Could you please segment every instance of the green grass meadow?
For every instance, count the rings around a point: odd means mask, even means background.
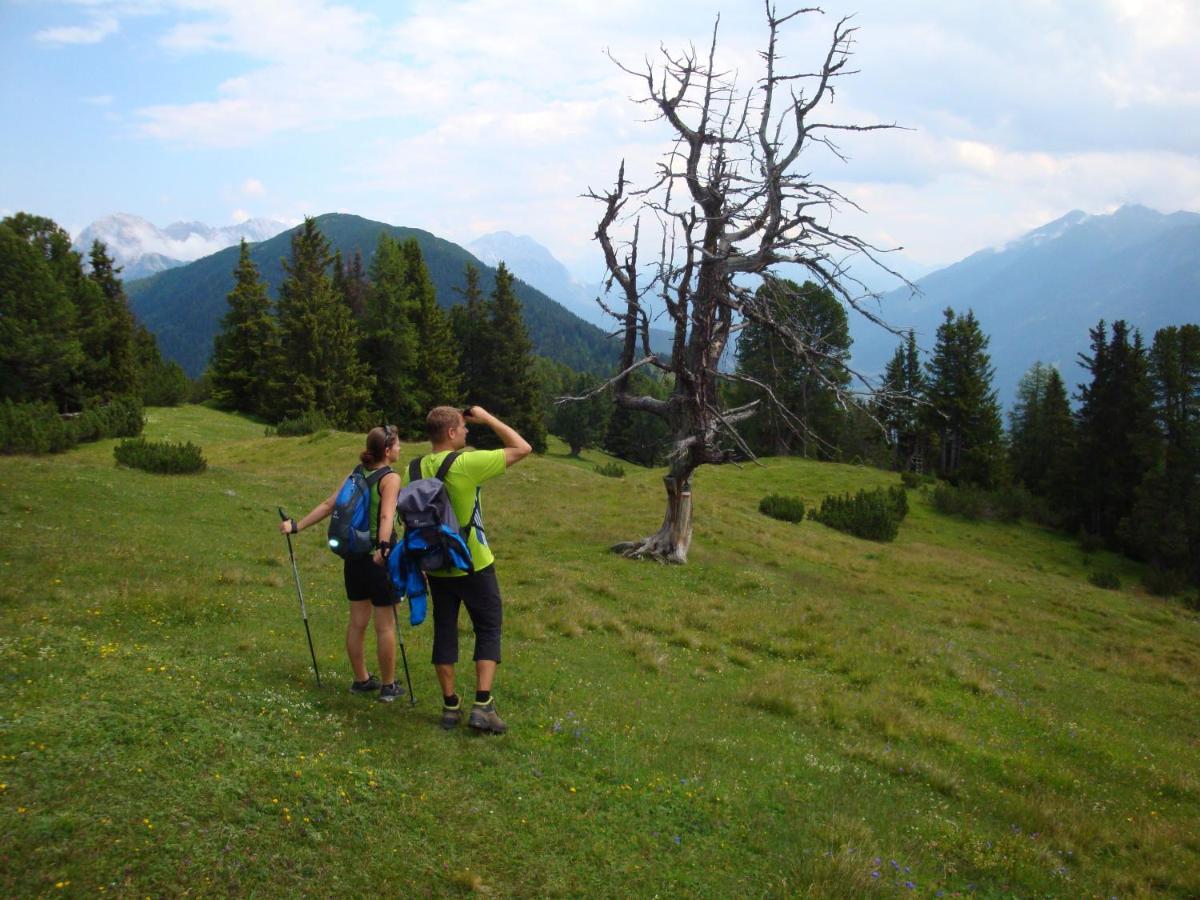
[[[315,686],[276,504],[298,518],[334,488],[356,460],[361,436],[335,432],[300,438],[264,438],[261,424],[201,407],[148,410],[147,437],[200,443],[210,466],[199,476],[161,476],[115,467],[111,440],[53,457],[0,457],[0,894],[7,896],[539,896],[840,897],[883,896],[1078,897],[1200,896],[1200,619],[1178,602],[1146,595],[1135,566],[1034,526],[970,523],[937,515],[916,490],[896,542],[880,546],[811,523],[784,524],[757,512],[766,493],[796,494],[811,506],[826,494],[898,483],[893,473],[793,459],[699,471],[695,480],[695,536],[686,568],[624,561],[606,547],[653,531],[662,519],[661,472],[628,467],[623,480],[596,475],[597,452],[573,461],[559,442],[486,487],[483,507],[505,597],[505,655],[495,693],[511,731],[499,739],[437,728],[440,698],[429,662],[431,623],[403,631],[418,704],[350,696],[341,567],[316,527],[295,542],[324,687]],[[1124,589],[1103,591],[1087,581],[1100,568],[1120,574]],[[459,693],[473,691],[466,615]]]

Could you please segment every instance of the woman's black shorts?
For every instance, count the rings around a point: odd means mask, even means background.
[[[344,560],[344,581],[348,600],[355,601],[370,600],[373,606],[386,607],[394,604],[386,567],[375,564],[371,556]]]

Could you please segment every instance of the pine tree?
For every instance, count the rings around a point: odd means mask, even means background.
[[[450,308],[450,324],[459,353],[462,391],[466,402],[484,405],[483,398],[489,381],[485,365],[492,354],[489,345],[496,337],[490,332],[491,307],[480,287],[478,270],[468,262],[465,269],[465,288],[460,291],[464,302]]]
[[[1155,334],[1149,356],[1149,374],[1154,397],[1154,412],[1163,440],[1163,454],[1155,466],[1147,473],[1137,491],[1130,519],[1121,530],[1121,536],[1137,556],[1148,560],[1160,571],[1177,573],[1200,585],[1200,325],[1163,328]]]
[[[914,333],[910,331],[885,368],[883,390],[885,395],[876,406],[876,412],[887,433],[888,439],[893,449],[893,465],[900,471],[924,470],[925,432],[921,425],[920,404],[925,392],[925,383]]]
[[[750,321],[742,331],[737,350],[738,372],[768,386],[790,415],[787,419],[774,403],[764,403],[764,409],[744,426],[743,436],[754,451],[785,454],[797,451],[802,455],[830,458],[836,455],[838,435],[842,427],[843,413],[835,395],[850,382],[846,368],[851,342],[845,310],[830,290],[807,281],[801,286],[784,278],[759,287],[755,300],[770,308],[774,321],[784,323],[811,351],[805,358],[786,348],[776,328]],[[746,390],[736,400],[749,400],[761,393],[760,389],[744,384]]]
[[[48,253],[30,228],[32,217],[20,214],[0,221],[0,399],[8,398],[18,402],[51,401],[61,410],[78,409],[77,378],[84,363],[78,334],[77,314],[68,285],[61,281]],[[50,221],[43,221],[53,228],[51,237],[59,244],[59,251],[69,254],[70,237]],[[82,274],[75,254],[74,278],[81,279]]]
[[[1074,424],[1064,383],[1056,369],[1037,361],[1026,373],[1018,384],[1016,401],[1010,413],[1010,456],[1012,477],[1034,494],[1050,498],[1056,506],[1065,509],[1071,493],[1071,473],[1075,451]]]
[[[415,343],[416,376],[413,391],[414,400],[420,413],[417,421],[409,423],[410,430],[423,430],[425,413],[436,405],[460,405],[462,399],[459,369],[459,350],[447,317],[437,303],[436,291],[422,257],[419,245],[415,239],[408,239],[400,247],[404,262],[405,289]]]
[[[939,474],[947,479],[992,487],[1001,479],[1003,465],[1000,409],[991,386],[993,371],[986,349],[988,342],[971,310],[964,316],[956,316],[951,308],[944,311],[945,322],[939,326],[933,355],[927,364],[926,407],[923,411],[924,424],[937,439],[939,454]]]
[[[1129,325],[1119,320],[1113,324],[1110,339],[1103,319],[1095,329],[1089,329],[1091,356],[1080,354],[1081,365],[1091,374],[1091,383],[1080,386],[1078,474],[1077,478],[1079,501],[1077,514],[1080,524],[1091,533],[1115,540],[1120,522],[1130,514],[1138,487],[1147,473],[1153,468],[1159,455],[1160,437],[1155,425],[1146,356],[1140,334],[1135,330],[1131,339]]]
[[[612,402],[603,391],[584,399],[556,404],[550,422],[549,431],[567,442],[571,456],[578,457],[583,449],[599,445],[606,433],[612,408]],[[596,389],[601,382],[595,376],[585,373],[576,373],[569,375],[562,389],[571,396],[583,397]]]
[[[280,345],[278,325],[273,315],[267,289],[243,239],[235,272],[235,286],[227,296],[228,310],[221,322],[222,331],[215,336],[211,365],[211,380],[214,399],[224,406],[247,413],[270,417],[277,404],[280,368]]]
[[[105,329],[100,337],[100,357],[106,361],[104,374],[101,379],[99,393],[106,398],[136,393],[138,389],[136,366],[134,360],[134,320],[119,276],[120,268],[115,266],[103,243],[97,240],[93,242],[90,252],[90,279],[100,288],[104,306]]]
[[[144,406],[177,406],[189,396],[190,382],[179,363],[165,360],[160,353],[154,334],[139,322],[135,322],[133,342],[134,348],[134,359],[140,396]]]
[[[484,358],[480,363],[486,382],[476,387],[482,397],[470,398],[508,423],[522,435],[539,454],[546,449],[546,433],[541,414],[541,400],[532,365],[532,344],[522,317],[520,301],[513,290],[513,276],[502,262],[497,269],[495,287],[491,296],[489,329],[490,339],[484,342]],[[491,443],[490,436],[481,434],[476,436],[482,446]]]
[[[671,434],[669,424],[657,416],[620,406],[614,406],[602,444],[603,449],[611,455],[642,466],[658,466],[666,461],[671,442]],[[670,394],[670,386],[661,379],[652,378],[640,372],[633,372],[630,377],[629,388],[640,395],[666,399]]]
[[[407,263],[399,245],[386,233],[381,233],[371,265],[369,284],[366,289],[361,356],[375,377],[372,405],[387,422],[398,425],[409,437],[424,435],[420,424],[424,413],[414,388],[420,374],[417,369],[416,339],[411,319],[411,302],[408,292]]]
[[[285,279],[280,289],[278,311],[283,363],[281,378],[284,382],[281,401],[275,413],[282,416],[296,416],[312,411],[322,414],[338,427],[361,427],[370,399],[369,373],[358,357],[359,334],[348,307],[335,293],[328,273],[332,258],[327,239],[321,234],[313,218],[306,218],[303,226],[292,234],[290,260],[284,262]]]

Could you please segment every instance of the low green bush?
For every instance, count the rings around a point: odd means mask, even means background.
[[[205,471],[207,464],[200,447],[189,442],[180,444],[166,441],[151,442],[143,438],[123,440],[114,449],[114,456],[119,465],[140,469],[159,474],[186,474]]]
[[[1114,572],[1107,570],[1090,573],[1088,580],[1092,585],[1103,589],[1116,590],[1121,587],[1121,583],[1120,579]]]
[[[1189,587],[1189,579],[1186,573],[1171,569],[1164,569],[1156,565],[1149,567],[1143,577],[1143,582],[1148,591],[1155,596],[1169,597],[1181,594]]]
[[[15,403],[8,398],[0,406],[0,452],[7,454],[25,453],[40,454],[62,452],[74,446],[76,440],[74,427],[60,416],[53,403]]]
[[[43,454],[64,452],[79,443],[114,437],[128,437],[140,434],[143,426],[143,410],[139,397],[121,396],[103,405],[90,405],[81,412],[67,416],[60,415],[54,404],[49,402],[14,403],[10,398],[0,404],[0,453],[10,454],[17,453]]]
[[[779,520],[798,523],[804,520],[806,510],[803,502],[798,498],[775,494],[771,494],[762,498],[759,505],[759,511],[766,515]]]
[[[319,412],[311,410],[296,417],[286,418],[281,421],[273,428],[266,428],[266,436],[302,436],[312,434],[317,431],[330,429],[331,424],[325,416]]]
[[[903,487],[893,487],[887,489],[861,490],[856,494],[833,495],[823,498],[819,508],[809,512],[809,517],[837,530],[865,539],[883,542],[894,540],[898,533],[900,523],[907,514],[907,495]]]
[[[597,464],[593,469],[596,474],[602,475],[608,477],[621,478],[625,477],[626,471],[624,467],[617,463],[613,463]]]
[[[1022,487],[1009,486],[990,490],[966,484],[956,486],[943,482],[935,488],[931,497],[934,508],[944,514],[955,515],[972,520],[982,519],[1013,523],[1023,519],[1050,526],[1058,525],[1058,520],[1044,500],[1031,494]]]
[[[128,395],[115,398],[104,405],[89,405],[74,420],[79,442],[116,437],[135,437],[141,434],[144,422],[143,405],[139,397]]]
[[[910,489],[918,489],[922,484],[922,478],[917,472],[905,471],[901,473],[901,482],[904,487]]]

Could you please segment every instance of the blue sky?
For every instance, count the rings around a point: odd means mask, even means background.
[[[339,210],[424,229],[462,243],[494,229],[530,234],[582,277],[599,271],[595,205],[578,195],[610,184],[621,158],[634,181],[650,179],[665,133],[631,100],[639,85],[605,58],[605,48],[634,67],[660,46],[707,45],[717,10],[721,12],[719,59],[751,78],[765,29],[762,3],[691,0],[646,4],[640,0],[457,0],[363,3],[278,0],[0,0],[0,213],[24,210],[50,216],[74,232],[108,212],[132,212],[158,224],[195,219],[219,226],[253,215],[288,219]],[[840,223],[926,267],[951,262],[984,246],[997,245],[1077,207],[1094,214],[1137,202],[1165,211],[1200,208],[1200,6],[1191,0],[908,0],[834,0],[787,32],[782,51],[798,64],[811,64],[837,16],[856,13],[855,75],[838,93],[835,114],[848,120],[897,122],[907,129],[847,140],[848,164],[814,151],[805,165],[861,205],[866,213],[846,212]]]

